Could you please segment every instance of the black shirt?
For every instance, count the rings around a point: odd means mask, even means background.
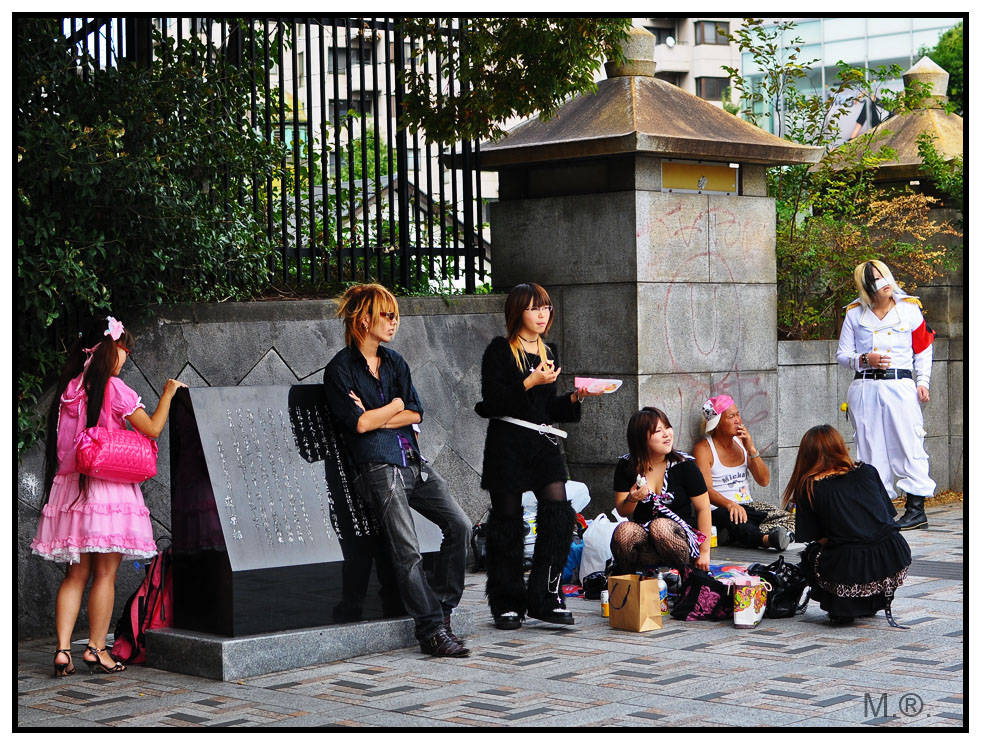
[[[705,481],[694,460],[685,459],[669,466],[666,472],[667,482],[665,493],[673,496],[671,502],[662,497],[662,503],[691,526],[697,529],[696,514],[690,498],[707,493]],[[631,466],[629,454],[623,456],[618,460],[614,475],[614,492],[628,492],[636,482],[637,474]],[[656,515],[650,500],[637,503],[631,518],[634,522],[647,523]]]
[[[344,437],[356,463],[384,463],[405,466],[406,461],[399,435],[418,453],[418,445],[411,424],[395,429],[378,429],[363,433],[357,433],[358,420],[364,412],[348,395],[353,390],[368,410],[380,408],[397,397],[402,398],[406,409],[424,414],[412,381],[408,365],[398,353],[383,346],[379,346],[379,380],[373,376],[362,353],[355,344],[339,351],[324,369],[324,384],[328,406]]]
[[[475,411],[483,418],[507,416],[538,424],[551,424],[556,421],[579,422],[581,413],[581,404],[572,401],[572,391],[558,393],[556,383],[536,385],[526,391],[524,381],[542,361],[537,354],[527,354],[528,367],[523,370],[518,368],[507,340],[503,337],[495,337],[485,351],[482,360],[482,376],[481,380],[483,400],[476,404]],[[548,349],[551,362],[559,368],[558,356],[555,349],[549,344]]]
[[[813,485],[813,497],[811,503],[804,494],[796,499],[796,527],[795,534],[798,540],[806,542],[826,538],[833,544],[867,544],[882,540],[891,533],[899,531],[893,519],[897,513],[882,483],[877,470],[871,465],[858,463],[856,468],[843,474],[816,480]]]

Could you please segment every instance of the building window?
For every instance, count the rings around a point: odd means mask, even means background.
[[[298,81],[298,85],[302,86],[305,85],[305,77],[306,73],[305,60],[305,56],[304,52],[300,51],[297,56],[298,61],[296,74]]]
[[[700,77],[696,79],[696,94],[701,98],[712,101],[721,101],[723,91],[729,87],[730,81],[728,77]]]
[[[674,28],[659,27],[653,26],[644,27],[656,37],[656,44],[666,44],[668,38],[678,39]]]
[[[330,121],[338,121],[346,117],[349,109],[353,109],[361,115],[372,116],[374,112],[375,93],[368,91],[359,93],[355,91],[355,98],[351,100],[344,98],[329,101],[329,105],[328,114],[332,117]]]
[[[722,34],[728,34],[729,30],[729,22],[701,21],[695,23],[695,44],[710,44],[729,45],[729,39]]]
[[[333,73],[335,70],[340,73],[346,72],[349,67],[356,66],[360,64],[367,65],[373,64],[374,55],[373,52],[373,47],[366,45],[363,50],[356,46],[349,47],[345,46],[332,48],[326,52],[328,60],[328,71]],[[335,64],[335,48],[336,50],[336,67]]]

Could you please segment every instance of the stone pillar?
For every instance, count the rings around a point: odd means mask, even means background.
[[[675,428],[677,447],[688,452],[701,434],[700,406],[707,397],[725,392],[734,397],[772,470],[776,471],[776,285],[774,200],[766,196],[766,164],[816,161],[821,151],[782,141],[653,76],[652,37],[644,29],[634,29],[624,69],[612,69],[596,95],[571,100],[548,122],[531,121],[482,151],[480,167],[500,169],[500,201],[491,206],[494,287],[504,289],[524,281],[537,281],[549,290],[557,309],[551,339],[557,342],[569,388],[574,374],[623,379],[620,391],[586,402],[582,423],[570,425],[566,449],[572,478],[587,482],[594,512],[612,508],[612,475],[616,458],[626,452],[626,425],[631,413],[648,404],[664,409]],[[723,181],[698,180],[703,171]],[[734,186],[719,188],[728,175]]]

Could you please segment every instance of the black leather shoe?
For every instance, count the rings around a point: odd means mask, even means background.
[[[904,515],[897,520],[898,527],[902,531],[928,528],[928,521],[924,509],[925,497],[916,495],[906,494],[905,510]]]
[[[433,635],[421,641],[420,646],[422,652],[437,657],[458,657],[456,658],[468,657],[471,653],[469,649],[451,639],[444,628],[440,627]]]
[[[788,548],[792,541],[792,534],[785,528],[778,525],[768,532],[768,539],[769,547],[779,552],[783,552]]]
[[[514,611],[507,611],[494,616],[494,624],[497,629],[504,630],[513,630],[520,629],[522,625],[521,615]]]
[[[451,615],[445,615],[443,618],[443,627],[450,639],[451,639],[456,643],[463,646],[463,640],[454,633],[451,627]]]
[[[556,608],[552,610],[536,613],[529,611],[529,617],[548,623],[567,625],[574,625],[575,622],[571,611],[563,608]]]

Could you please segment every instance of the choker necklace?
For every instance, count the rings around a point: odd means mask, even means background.
[[[525,337],[521,337],[519,333],[518,337],[520,340],[530,344],[537,344],[539,340],[528,340],[523,338]]]

